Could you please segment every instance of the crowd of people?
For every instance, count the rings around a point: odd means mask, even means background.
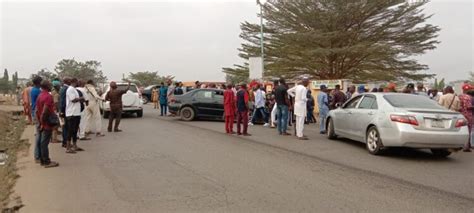
[[[295,125],[295,131],[294,135],[300,140],[308,140],[308,137],[303,134],[304,124],[315,123],[319,123],[319,130],[320,134],[326,134],[326,126],[325,121],[330,111],[342,106],[348,100],[363,93],[370,92],[389,92],[394,93],[398,92],[424,96],[431,99],[447,109],[459,112],[467,119],[470,133],[472,132],[473,125],[474,87],[467,82],[462,86],[463,94],[456,95],[452,86],[447,86],[443,91],[441,95],[437,89],[432,89],[426,90],[422,83],[415,84],[411,83],[407,84],[401,91],[397,91],[397,87],[394,83],[390,83],[386,87],[374,88],[371,90],[366,89],[364,85],[357,86],[353,85],[349,86],[345,94],[341,89],[341,85],[335,85],[334,89],[330,91],[326,85],[322,85],[315,101],[308,86],[310,81],[306,78],[300,79],[294,87],[290,88],[283,78],[273,82],[273,90],[267,94],[263,85],[257,83],[253,85],[248,89],[245,83],[240,85],[236,88],[231,84],[225,86],[224,99],[225,133],[251,136],[248,132],[248,126],[254,125],[258,118],[261,118],[265,127],[277,128],[279,135],[287,136],[292,134],[288,133],[288,126]],[[473,136],[471,134],[471,139],[467,141],[463,150],[466,152],[471,152],[471,143]],[[317,104],[319,109],[319,122],[315,119],[314,112],[315,104]],[[235,132],[233,127],[235,116],[237,116],[237,132]]]
[[[122,110],[122,95],[127,91],[130,86],[125,90],[118,90],[115,82],[110,82],[110,89],[104,98],[97,93],[96,86],[92,80],[85,81],[67,77],[61,79],[55,79],[51,82],[36,75],[33,79],[22,92],[22,100],[24,109],[24,113],[29,123],[35,125],[35,133],[34,156],[35,162],[46,168],[56,167],[60,164],[51,160],[49,154],[49,143],[62,143],[66,153],[71,154],[85,150],[78,146],[78,140],[91,140],[90,135],[95,134],[97,138],[105,136],[102,132],[102,123],[99,104],[103,101],[110,101],[111,114],[109,118],[108,132],[122,132],[119,127]]]

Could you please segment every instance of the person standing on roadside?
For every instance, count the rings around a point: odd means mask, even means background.
[[[56,162],[50,160],[49,154],[49,150],[48,146],[51,139],[53,129],[57,127],[58,123],[54,124],[50,123],[50,117],[57,116],[55,111],[55,107],[52,95],[49,93],[51,89],[51,85],[49,81],[45,80],[41,84],[41,92],[37,99],[36,105],[37,103],[36,110],[37,120],[40,124],[40,143],[39,150],[40,156],[39,158],[41,166],[47,168],[56,167],[60,165]]]
[[[346,101],[346,97],[344,93],[340,90],[341,88],[341,86],[336,84],[335,89],[332,94],[333,98],[331,99],[330,108],[331,109],[335,109],[337,108],[336,105],[342,105]],[[377,90],[376,87],[375,89]]]
[[[248,128],[249,106],[249,95],[247,89],[246,83],[242,83],[238,92],[237,93],[236,97],[237,113],[237,135],[252,136],[247,132]]]
[[[61,82],[57,79],[56,79],[52,81],[53,90],[52,88],[51,94],[53,98],[54,108],[56,114],[57,112],[59,116],[60,107],[59,106],[59,97],[60,97],[59,93],[61,86]],[[57,143],[59,142],[58,139],[59,128],[62,126],[60,125],[53,127],[52,136],[52,143]]]
[[[75,151],[84,151],[83,149],[77,146],[78,133],[81,116],[81,102],[84,102],[84,98],[80,96],[78,91],[76,88],[78,84],[78,80],[75,78],[71,79],[71,84],[68,88],[66,92],[66,114],[65,112],[67,129],[68,130],[66,148],[66,153],[72,154],[77,152]]]
[[[183,88],[182,87],[182,83],[180,82],[176,82],[175,85],[174,95],[180,95],[184,94]],[[223,89],[225,89],[224,87]]]
[[[123,131],[119,129],[119,125],[121,120],[122,112],[122,95],[126,93],[130,88],[131,83],[129,81],[128,83],[128,87],[124,90],[119,90],[117,86],[116,82],[111,82],[110,85],[110,90],[106,95],[105,99],[106,101],[110,101],[110,109],[111,109],[109,117],[108,128],[108,132],[112,132],[112,126],[114,132],[121,132]],[[115,119],[115,124],[113,127],[114,121]]]
[[[40,164],[40,148],[41,134],[40,123],[37,119],[36,112],[36,102],[38,97],[41,92],[40,87],[42,80],[43,79],[39,76],[35,76],[33,80],[33,86],[30,92],[31,102],[30,101],[31,107],[31,112],[33,120],[34,123],[36,128],[34,156],[36,162]]]
[[[328,96],[327,92],[328,92],[327,88],[325,85],[321,85],[320,88],[320,92],[318,95],[318,102],[319,112],[320,130],[320,134],[326,134],[326,123],[325,123],[327,115],[328,115],[329,111],[329,107]]]
[[[99,103],[105,100],[100,96],[99,96],[95,88],[95,84],[94,84],[93,80],[88,80],[86,85],[85,86],[86,93],[88,96],[89,102],[87,107],[86,108],[86,117],[87,125],[86,132],[90,132],[93,126],[94,127],[95,127],[94,131],[97,137],[100,137],[105,136],[102,132],[102,122]]]
[[[31,104],[31,100],[30,95],[32,87],[31,81],[26,84],[26,88],[24,88],[22,95],[23,105],[24,115],[27,117],[28,121],[28,125],[34,124],[33,123],[32,119]]]
[[[81,118],[79,126],[79,132],[78,134],[79,140],[89,140],[91,139],[86,136],[86,129],[88,129],[86,117],[86,107],[88,107],[89,101],[89,97],[85,88],[85,83],[83,80],[79,80],[78,82],[78,86],[76,89],[78,90],[80,97],[83,97],[84,101],[82,104],[81,109]]]
[[[236,112],[235,105],[236,107],[235,100],[235,96],[233,91],[232,90],[233,85],[229,84],[228,83],[227,88],[224,92],[224,103],[225,129],[227,134],[236,134],[233,130],[233,126],[235,113]]]
[[[296,131],[296,135],[299,140],[308,140],[308,139],[303,133],[304,128],[305,118],[307,114],[307,87],[309,83],[309,81],[307,78],[303,78],[301,82],[299,84],[292,88],[287,91],[290,96],[294,97],[295,100],[294,105],[294,113],[296,117],[296,122],[295,127]]]
[[[153,101],[154,109],[158,109],[159,108],[158,101],[158,89],[157,87],[153,87],[151,97],[151,98],[152,103]]]
[[[161,86],[159,91],[159,95],[160,107],[161,111],[160,116],[166,116],[167,114],[168,95],[168,89],[164,84],[162,81]]]
[[[277,119],[278,131],[280,135],[284,135],[286,136],[291,134],[287,133],[288,117],[290,102],[289,98],[288,97],[287,88],[285,80],[286,79],[280,78],[279,82],[279,86],[276,88],[275,93],[275,98],[277,105]]]
[[[439,98],[439,102],[438,103],[443,106],[447,109],[454,111],[459,111],[460,107],[460,101],[458,97],[454,92],[453,88],[451,86],[447,86],[444,90],[444,91],[443,95]]]
[[[429,97],[429,96],[426,91],[424,86],[423,83],[418,83],[417,86],[417,90],[416,94],[427,97]]]
[[[60,90],[59,95],[60,116],[60,117],[63,121],[62,134],[63,139],[62,142],[62,147],[66,148],[67,147],[68,127],[66,124],[66,107],[67,103],[66,98],[66,93],[69,87],[70,84],[71,86],[71,80],[69,77],[65,77],[63,80],[63,85]]]
[[[278,80],[275,80],[273,83],[272,95],[273,99],[273,107],[271,109],[271,116],[270,114],[271,120],[271,128],[275,128],[276,119],[277,113],[277,106],[275,98],[275,94],[276,88],[277,88],[279,84]]]
[[[346,100],[348,100],[352,98],[354,93],[355,93],[356,88],[354,87],[356,86],[352,85],[348,88],[348,91],[346,93]]]
[[[468,94],[467,94],[470,90],[474,89],[471,85],[467,84],[462,85],[463,94],[459,95],[460,105],[459,111],[466,119],[468,123],[468,127],[470,136],[469,139],[465,145],[463,151],[466,152],[471,152],[471,147],[470,140],[472,132],[473,118],[473,112],[472,97]]]
[[[255,101],[254,103],[255,109],[253,113],[252,120],[249,124],[253,126],[257,119],[257,115],[260,114],[265,122],[263,126],[266,127],[268,127],[269,126],[267,113],[265,111],[265,102],[266,100],[265,93],[262,89],[259,83],[258,85],[257,83],[255,93]]]

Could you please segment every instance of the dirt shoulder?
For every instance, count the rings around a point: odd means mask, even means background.
[[[29,144],[28,140],[22,138],[25,128],[26,123],[23,116],[20,113],[22,108],[17,106],[0,105],[0,156],[0,178],[1,182],[0,187],[0,208],[1,212],[13,212],[22,206],[20,198],[13,196],[13,188],[19,176],[17,172],[18,170],[16,163],[18,154],[22,151],[27,150]]]

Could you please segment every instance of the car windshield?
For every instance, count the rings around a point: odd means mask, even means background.
[[[138,91],[137,87],[135,85],[131,85],[130,87],[130,91],[133,91],[131,92],[137,93]],[[118,88],[116,89],[121,90],[126,90],[128,86],[129,85],[117,85]]]
[[[439,110],[446,109],[444,108],[434,101],[428,98],[423,96],[413,95],[385,95],[384,97],[392,106],[400,108],[413,108],[434,109]]]

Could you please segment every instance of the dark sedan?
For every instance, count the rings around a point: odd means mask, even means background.
[[[169,104],[169,112],[180,116],[182,120],[189,121],[193,120],[197,118],[216,119],[223,120],[224,111],[223,102],[224,98],[223,94],[223,90],[213,89],[197,89],[189,92],[183,95],[174,96],[176,97],[174,102]]]
[[[152,90],[155,88],[157,88],[159,91],[160,85],[151,85],[144,88],[144,89],[142,93],[142,96],[143,104],[146,104],[151,101]]]

